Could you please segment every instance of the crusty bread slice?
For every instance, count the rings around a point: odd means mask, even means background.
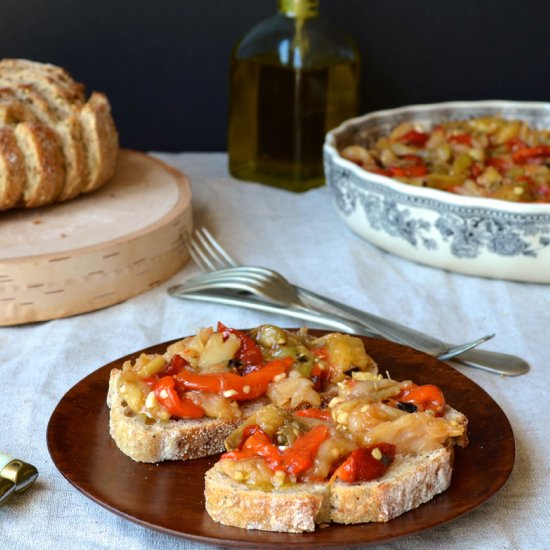
[[[55,200],[61,191],[65,176],[64,160],[59,137],[54,130],[38,122],[22,122],[15,127],[15,135],[19,146],[24,156],[27,177],[23,191],[23,204],[27,207],[36,207],[51,203]]]
[[[110,105],[106,96],[102,93],[94,92],[88,101],[82,108],[80,112],[80,120],[82,127],[82,134],[88,161],[88,179],[81,192],[85,193],[93,191],[105,183],[114,173],[119,148],[118,135],[112,118]]]
[[[383,477],[372,481],[348,484],[339,480],[322,483],[304,483],[286,486],[272,491],[264,491],[249,488],[245,485],[234,481],[223,472],[219,462],[205,473],[205,507],[211,517],[222,524],[248,529],[297,533],[314,530],[315,526],[332,522],[348,524],[371,522],[385,522],[421,505],[449,487],[452,473],[453,448],[449,446],[414,456],[398,456]]]
[[[11,127],[0,127],[0,210],[8,209],[17,204],[22,195],[26,179],[24,158]]]
[[[169,460],[188,460],[213,455],[224,451],[224,441],[229,435],[244,419],[266,403],[266,399],[259,399],[241,406],[243,416],[231,422],[210,418],[177,420],[173,419],[163,423],[155,422],[149,425],[138,415],[134,414],[124,402],[118,390],[121,370],[112,369],[110,376],[107,404],[110,408],[110,433],[120,450],[135,461],[153,463]]]

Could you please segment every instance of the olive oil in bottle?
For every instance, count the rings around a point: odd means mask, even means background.
[[[304,191],[324,184],[322,150],[325,133],[344,120],[357,114],[359,61],[357,50],[351,38],[334,27],[318,15],[318,0],[279,0],[279,13],[256,26],[239,43],[232,54],[231,69],[228,148],[229,152],[229,168],[232,175],[240,179],[259,182],[297,192]]]

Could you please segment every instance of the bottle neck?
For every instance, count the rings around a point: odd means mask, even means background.
[[[278,6],[279,12],[289,17],[304,18],[315,17],[319,15],[319,0],[278,0]]]

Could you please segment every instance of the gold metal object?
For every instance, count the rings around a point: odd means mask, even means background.
[[[3,453],[0,453],[0,481],[7,480],[13,484],[15,492],[20,493],[29,488],[36,480],[38,476],[38,470],[32,465]]]

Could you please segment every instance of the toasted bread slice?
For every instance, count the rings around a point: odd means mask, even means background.
[[[155,422],[149,424],[139,415],[134,414],[125,403],[118,390],[121,370],[113,369],[110,376],[107,404],[110,408],[110,433],[120,450],[135,461],[153,463],[169,460],[188,460],[212,455],[225,451],[224,442],[227,437],[244,419],[266,403],[266,399],[259,399],[241,406],[242,416],[230,422],[224,420],[207,418],[178,420],[172,419],[163,423]]]
[[[453,447],[445,446],[432,451],[413,456],[398,456],[383,477],[372,481],[348,484],[339,480],[321,483],[299,483],[268,491],[253,489],[233,480],[222,471],[218,462],[205,474],[205,507],[211,517],[222,524],[248,529],[296,533],[314,531],[316,526],[331,522],[347,524],[388,521],[431,500],[434,496],[446,490],[451,482],[453,456]]]

